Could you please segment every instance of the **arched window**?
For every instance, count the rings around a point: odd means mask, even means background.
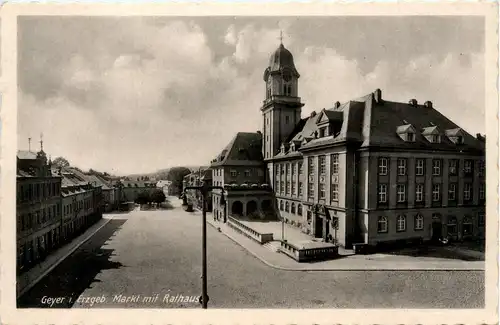
[[[415,221],[414,226],[415,230],[422,230],[424,227],[424,219],[422,215],[418,214],[415,217]]]
[[[378,222],[377,229],[379,233],[384,233],[388,232],[388,224],[387,217],[383,216],[381,216],[378,218]]]
[[[283,211],[284,209],[284,202],[282,201],[280,201],[280,211]]]
[[[285,212],[289,212],[289,202],[286,202],[285,205]]]
[[[291,213],[295,214],[295,203],[292,202],[291,207]]]
[[[406,217],[403,215],[399,215],[397,218],[397,225],[396,230],[399,231],[405,231],[406,229]]]
[[[302,205],[300,204],[298,204],[297,209],[297,214],[300,216],[302,216]]]

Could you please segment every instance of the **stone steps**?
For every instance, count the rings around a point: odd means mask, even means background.
[[[280,252],[281,246],[280,242],[278,241],[270,241],[263,245],[263,247],[272,251],[273,252]]]

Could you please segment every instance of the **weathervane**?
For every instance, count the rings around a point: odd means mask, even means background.
[[[41,133],[40,136],[40,141],[41,151],[43,151],[43,133]]]
[[[280,30],[280,44],[283,44],[283,32],[284,31]]]

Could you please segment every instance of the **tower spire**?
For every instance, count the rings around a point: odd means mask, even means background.
[[[42,152],[43,150],[43,133],[41,133],[40,136],[40,146]]]
[[[280,30],[280,43],[282,46],[283,42],[283,32],[284,31]]]

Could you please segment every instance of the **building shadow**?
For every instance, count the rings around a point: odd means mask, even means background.
[[[477,252],[477,254],[472,254],[462,250],[458,249],[453,249],[453,246],[441,246],[429,244],[422,244],[422,245],[397,249],[392,248],[388,247],[383,247],[379,248],[378,252],[383,254],[400,256],[421,257],[432,258],[447,259],[467,261],[486,261],[483,253]]]
[[[115,219],[110,221],[87,241],[57,266],[31,289],[17,299],[17,308],[69,308],[73,306],[77,300],[79,296],[95,282],[100,282],[95,278],[101,271],[109,269],[118,269],[124,266],[121,263],[111,260],[114,255],[114,249],[105,248],[108,241],[112,240],[115,234],[127,220],[125,219]],[[52,305],[46,298],[61,298]]]

